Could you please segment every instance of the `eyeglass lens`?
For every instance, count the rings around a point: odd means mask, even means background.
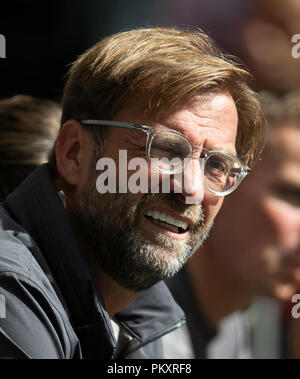
[[[192,157],[192,148],[189,142],[182,136],[173,131],[165,131],[154,134],[149,141],[148,154],[152,164],[160,171],[172,174],[182,171]],[[238,159],[233,156],[227,155],[221,152],[217,152],[213,153],[210,153],[206,159],[204,173],[205,183],[210,190],[221,193],[229,190],[236,185],[240,178],[242,171],[242,167]]]

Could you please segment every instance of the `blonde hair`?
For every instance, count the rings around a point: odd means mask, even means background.
[[[61,108],[57,103],[47,100],[39,99],[24,95],[18,95],[10,98],[0,100],[0,203],[10,193],[38,166],[47,162],[49,153],[57,136],[59,129],[61,114]]]
[[[246,82],[250,77],[248,72],[233,58],[223,53],[215,44],[213,40],[200,30],[185,30],[174,28],[158,28],[154,27],[123,32],[108,37],[99,42],[76,60],[70,69],[64,92],[62,122],[71,119],[112,119],[115,113],[123,107],[129,104],[134,106],[156,119],[160,118],[163,114],[170,113],[184,104],[195,96],[210,94],[215,92],[228,91],[234,99],[239,117],[239,124],[236,145],[238,154],[245,162],[250,163],[255,159],[261,150],[264,139],[265,127],[264,120],[260,105],[255,92],[249,88]],[[104,136],[104,128],[100,132]]]
[[[0,166],[17,165],[39,165],[47,162],[48,155],[58,133],[61,115],[61,109],[59,105],[53,101],[40,99],[24,95],[17,95],[10,98],[0,100]]]
[[[296,89],[286,93],[277,93],[268,91],[264,91],[260,92],[259,96],[266,119],[269,125],[273,128],[278,126],[280,127],[288,122],[296,122],[298,125],[300,122],[300,89]]]

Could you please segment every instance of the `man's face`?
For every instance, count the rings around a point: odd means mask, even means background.
[[[284,125],[272,130],[272,138],[262,157],[262,161],[258,162],[252,173],[245,180],[237,191],[226,199],[207,243],[215,264],[220,266],[226,273],[246,295],[263,295],[275,297],[283,300],[288,299],[299,288],[300,278],[300,154],[299,146],[300,138],[300,126],[292,125]]]
[[[89,175],[76,199],[71,211],[71,217],[77,229],[89,247],[101,268],[114,279],[125,287],[136,291],[145,289],[162,279],[170,276],[177,272],[187,260],[197,249],[205,238],[224,199],[207,191],[203,185],[203,174],[198,160],[193,158],[187,169],[189,198],[194,200],[191,205],[185,203],[186,192],[174,193],[175,181],[171,176],[171,193],[114,193],[99,194],[96,189],[96,180],[100,173],[96,171],[96,161],[102,157],[97,156],[90,164]],[[195,100],[171,115],[157,122],[147,118],[141,113],[125,108],[115,115],[114,120],[152,126],[157,129],[168,128],[181,132],[193,145],[202,146],[210,150],[221,150],[234,154],[238,119],[235,104],[230,95],[218,94],[204,100],[199,98]],[[110,127],[108,141],[103,156],[111,158],[115,161],[118,174],[120,150],[127,150],[128,160],[138,157],[146,158],[145,151],[146,135],[140,131]],[[150,179],[153,169],[148,163],[146,176]],[[184,228],[174,225],[179,222],[185,224]]]

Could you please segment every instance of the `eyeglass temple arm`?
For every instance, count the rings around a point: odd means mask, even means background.
[[[124,128],[129,129],[134,129],[141,130],[146,132],[150,132],[152,130],[150,127],[142,125],[128,123],[122,122],[113,121],[99,120],[80,120],[80,124],[81,123],[84,125],[91,125],[108,126]]]

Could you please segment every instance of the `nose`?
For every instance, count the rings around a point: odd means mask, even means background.
[[[198,205],[202,203],[204,196],[204,168],[205,162],[203,158],[197,159],[191,159],[188,163],[184,169],[183,173],[178,174],[174,174],[172,180],[172,190],[176,193],[180,193],[184,199],[186,204],[194,205]]]
[[[300,210],[298,205],[291,204],[287,201],[270,196],[264,200],[264,205],[271,229],[269,233],[270,237],[272,232],[272,237],[278,248],[288,256],[295,256],[295,254],[300,256]]]
[[[293,211],[289,212],[289,217],[285,217],[285,224],[282,228],[282,239],[284,244],[287,248],[293,250],[297,250],[299,254],[300,252],[300,213],[299,208],[294,208]]]

